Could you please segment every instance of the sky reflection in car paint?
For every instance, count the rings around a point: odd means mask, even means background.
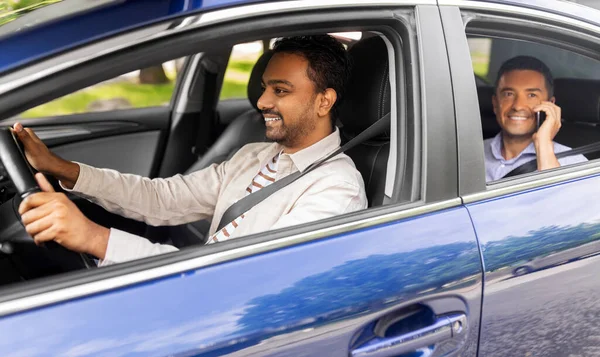
[[[592,333],[600,328],[600,320],[588,317],[600,314],[600,307],[594,303],[589,303],[589,299],[600,294],[600,289],[595,278],[591,278],[600,268],[600,202],[597,193],[600,186],[600,176],[594,176],[506,197],[468,205],[482,249],[486,272],[483,309],[480,353],[486,356],[527,355],[557,356],[587,354],[594,344]],[[518,270],[524,267],[528,270]]]
[[[600,239],[600,203],[593,194],[600,183],[600,176],[590,178],[515,195],[467,205],[475,226],[482,249],[486,270],[489,272],[517,264],[524,260],[529,260],[552,253],[569,249]]]
[[[475,301],[480,300],[480,258],[472,227],[465,209],[461,208],[352,233],[348,235],[248,258],[145,284],[3,318],[0,323],[4,338],[0,342],[0,355],[7,356],[19,353],[42,355],[78,356],[92,354],[117,356],[153,353],[158,354],[218,351],[229,352],[258,343],[272,335],[316,327],[327,321],[346,319],[388,307],[397,302],[427,291],[449,291],[459,283],[461,291],[472,291]],[[27,333],[40,330],[26,328],[34,323],[50,327],[46,336],[35,336]]]

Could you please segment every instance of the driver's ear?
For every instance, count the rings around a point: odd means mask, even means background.
[[[331,109],[335,103],[337,99],[337,92],[332,88],[327,88],[323,93],[319,94],[318,99],[319,100],[318,105],[318,109],[317,111],[319,116],[323,117],[330,113]]]
[[[553,97],[555,96],[551,97],[549,101],[554,104],[555,104],[556,100],[555,102],[555,97]]]

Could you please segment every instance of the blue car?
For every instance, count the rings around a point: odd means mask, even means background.
[[[78,196],[70,196],[84,214],[95,222],[178,247],[181,251],[100,268],[91,257],[71,252],[57,245],[35,246],[20,222],[18,190],[32,180],[31,172],[14,168],[24,162],[16,142],[0,138],[0,332],[0,356],[412,356],[600,356],[600,193],[600,131],[600,11],[584,5],[555,0],[377,0],[280,1],[66,0],[36,9],[0,26],[0,126],[7,128],[18,121],[33,129],[56,154],[71,160],[154,178],[192,172],[225,160],[247,143],[264,141],[264,121],[256,106],[262,76],[274,38],[291,35],[330,33],[346,45],[354,64],[339,127],[346,141],[390,113],[390,129],[348,151],[364,179],[370,208],[362,211],[205,246],[208,223],[201,221],[173,227],[157,227],[115,215]],[[562,109],[562,127],[554,140],[587,157],[588,161],[543,171],[530,169],[486,183],[483,142],[499,133],[492,101],[499,65],[515,55],[534,55],[552,69],[556,102]]]

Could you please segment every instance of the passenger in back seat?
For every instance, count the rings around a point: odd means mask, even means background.
[[[501,66],[496,80],[495,93],[492,98],[493,106],[497,121],[503,130],[493,138],[484,141],[484,147],[486,174],[486,182],[499,180],[513,170],[527,162],[537,159],[537,170],[545,170],[588,160],[582,155],[569,156],[558,159],[555,154],[571,149],[553,141],[561,126],[561,108],[556,105],[553,93],[553,78],[549,68],[541,61],[533,57],[525,56],[519,56],[508,60]],[[543,112],[547,115],[545,121],[538,127],[536,116],[536,112]]]

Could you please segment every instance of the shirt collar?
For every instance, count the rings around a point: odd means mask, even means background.
[[[492,139],[491,146],[492,155],[493,155],[495,159],[508,163],[513,162],[520,158],[522,155],[531,154],[536,154],[535,149],[533,142],[532,142],[520,153],[515,157],[509,160],[507,160],[503,157],[501,152],[503,144],[502,137],[502,133],[500,132]]]
[[[319,159],[332,152],[340,146],[341,141],[339,129],[336,127],[334,132],[312,145],[293,154],[282,154],[289,156],[293,163],[300,172],[304,171],[306,168]],[[272,157],[278,154],[283,148],[283,146],[277,143],[273,143],[264,150],[258,153],[257,156],[261,164],[266,160],[272,159]]]
[[[326,155],[331,153],[340,146],[341,140],[339,130],[336,126],[335,131],[326,137],[314,144],[293,154],[289,155],[293,162],[300,172],[304,171],[309,166]]]

